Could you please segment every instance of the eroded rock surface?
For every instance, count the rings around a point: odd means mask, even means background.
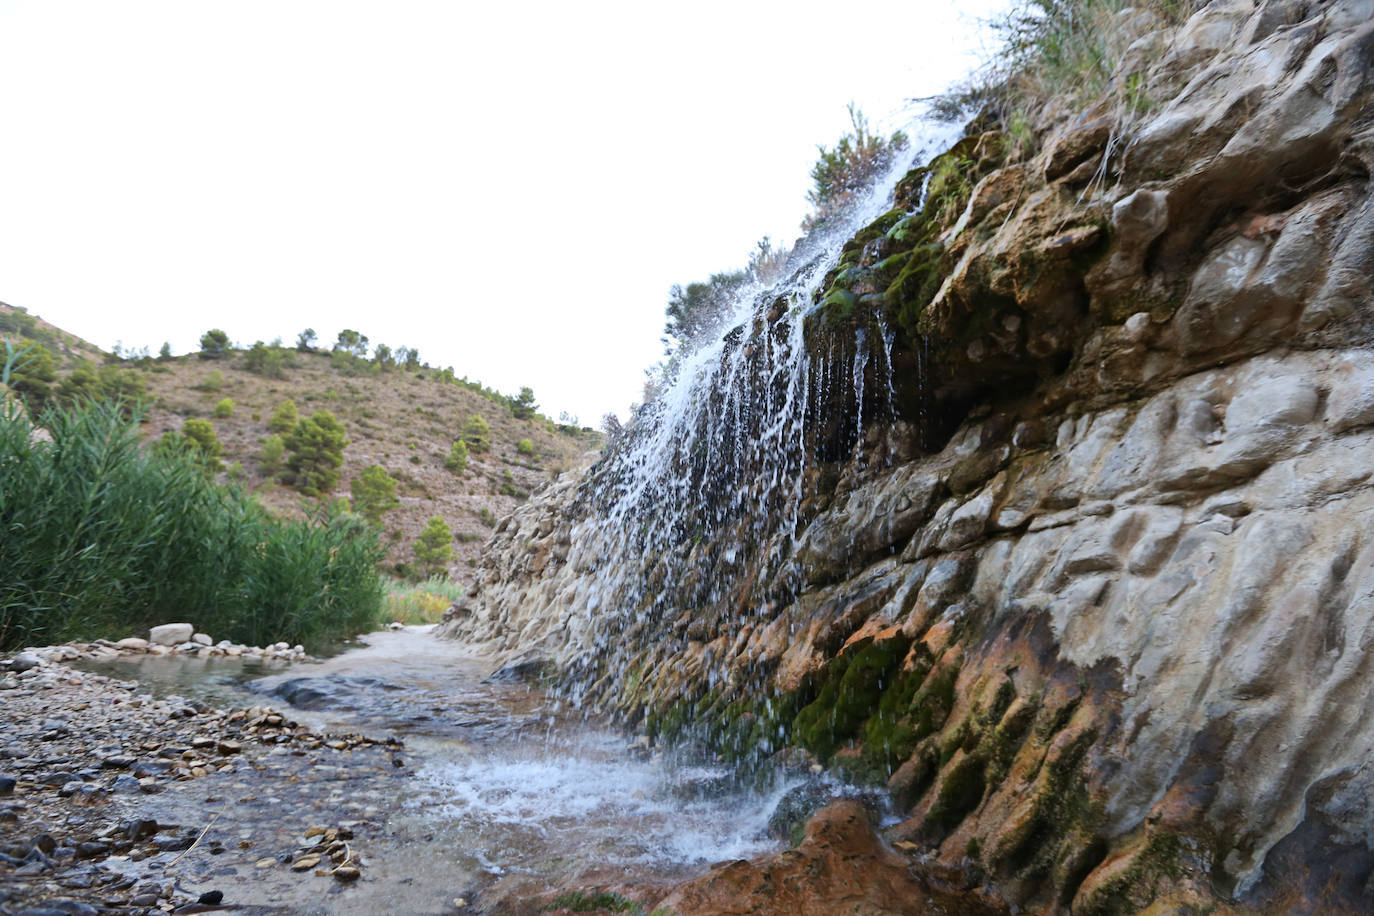
[[[1037,154],[1016,157],[988,124],[951,151],[966,170],[967,190],[921,199],[922,176],[897,186],[896,209],[857,235],[818,289],[806,341],[826,354],[808,461],[794,515],[709,531],[666,570],[655,556],[634,557],[650,593],[684,595],[676,620],[605,605],[608,570],[627,561],[589,492],[598,470],[528,504],[503,523],[472,596],[449,615],[450,634],[499,646],[509,658],[585,665],[589,653],[607,658],[584,696],[661,736],[692,735],[742,758],[797,746],[857,778],[886,781],[907,816],[891,836],[986,878],[1010,902],[1042,912],[1130,913],[1160,901],[1205,908],[1225,899],[1280,913],[1374,910],[1373,725],[1365,713],[1374,699],[1374,237],[1374,5],[1365,0],[1312,4],[1227,0],[1208,4],[1176,30],[1134,13],[1135,42],[1122,67],[1158,104],[1132,121],[1103,110],[1044,112]],[[858,361],[876,339],[890,340],[889,385]],[[741,338],[765,349],[770,331],[762,319]],[[739,868],[739,889],[758,875]]]

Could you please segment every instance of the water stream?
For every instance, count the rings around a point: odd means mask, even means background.
[[[214,833],[230,851],[215,858],[190,856],[167,873],[189,890],[222,889],[228,900],[257,912],[377,913],[452,913],[455,898],[482,908],[496,898],[520,900],[555,887],[660,884],[703,872],[711,863],[766,854],[786,846],[767,826],[781,798],[800,787],[835,795],[848,791],[811,774],[772,773],[743,785],[732,768],[650,748],[608,728],[599,727],[535,686],[486,679],[490,663],[430,634],[427,626],[364,636],[365,645],[320,662],[265,668],[238,660],[161,657],[83,663],[85,669],[138,680],[156,694],[198,699],[224,707],[270,705],[299,721],[330,733],[398,734],[406,743],[397,768],[385,753],[334,755],[316,760],[280,752],[256,773],[213,774],[156,795],[118,800],[135,816],[192,826],[219,817]],[[363,880],[353,887],[254,863],[291,850],[306,827],[318,823],[351,824],[367,862]],[[166,862],[130,863],[152,874]]]

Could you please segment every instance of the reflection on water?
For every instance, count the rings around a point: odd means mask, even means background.
[[[86,659],[69,662],[70,667],[89,672],[141,683],[156,697],[175,695],[204,702],[212,706],[224,708],[241,707],[255,702],[242,686],[249,681],[286,670],[290,663],[284,660],[247,656],[230,657],[226,656],[200,658],[181,655],[129,655],[102,661]]]

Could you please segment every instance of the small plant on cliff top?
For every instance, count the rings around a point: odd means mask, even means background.
[[[975,83],[932,102],[937,111],[964,117],[970,109],[991,106],[1011,136],[1015,149],[1025,151],[1030,145],[1025,125],[1034,121],[1036,113],[1047,105],[1083,107],[1101,100],[1114,101],[1118,123],[1146,112],[1152,105],[1142,72],[1118,73],[1128,47],[1139,37],[1139,32],[1128,27],[1121,14],[1129,8],[1139,15],[1153,15],[1164,24],[1180,24],[1198,4],[1193,0],[1019,0],[1010,13],[991,24],[1002,43],[996,57],[976,79]]]
[[[807,196],[815,211],[803,221],[802,229],[808,232],[828,222],[851,207],[893,163],[897,155],[908,147],[907,135],[899,131],[886,138],[872,133],[865,117],[852,101],[848,107],[852,130],[842,137],[831,150],[818,145],[820,156],[811,171],[813,187]]]

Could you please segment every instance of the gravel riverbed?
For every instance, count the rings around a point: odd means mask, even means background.
[[[5,670],[0,680],[0,912],[8,916],[206,912],[228,908],[241,912],[302,912],[338,893],[347,893],[366,871],[368,842],[377,838],[378,788],[406,773],[405,747],[399,738],[376,739],[354,734],[322,734],[267,706],[219,711],[191,698],[149,696],[137,684],[74,670],[57,660],[84,656],[109,646],[76,646],[27,651],[0,664]],[[245,906],[234,900],[234,888],[247,878],[262,887],[281,886],[279,907],[260,899]]]

